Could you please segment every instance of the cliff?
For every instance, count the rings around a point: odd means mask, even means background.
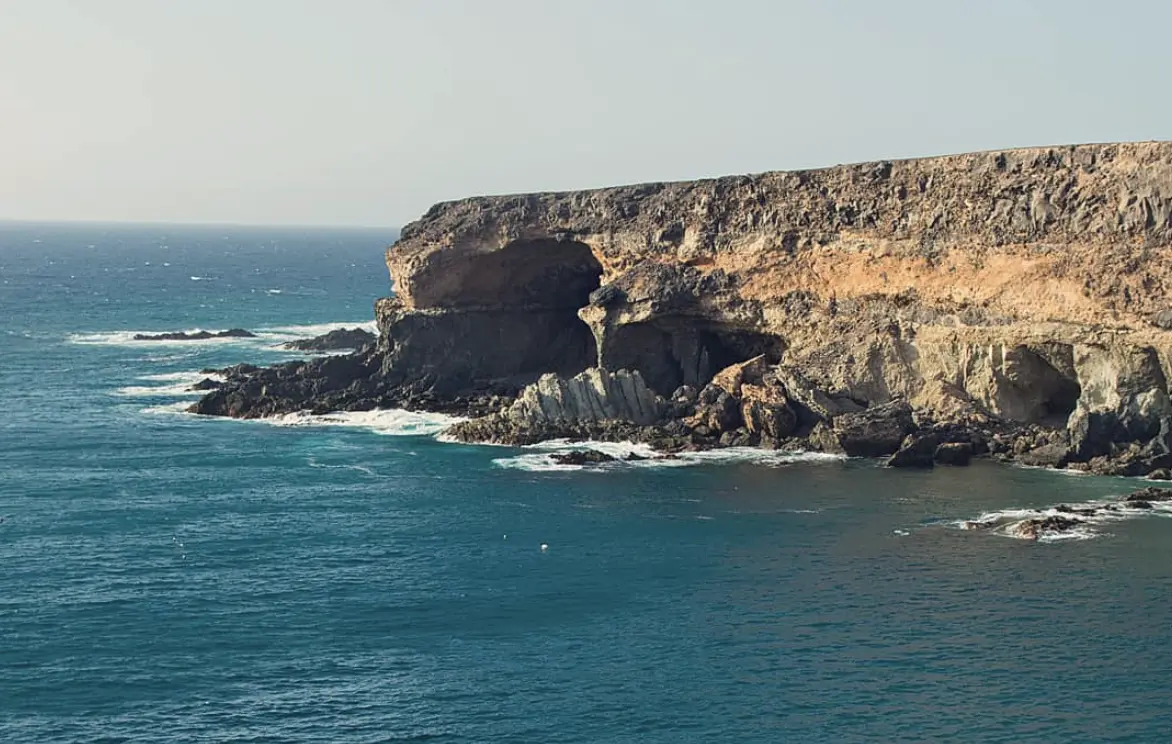
[[[778,400],[822,398],[840,407],[819,417],[797,403],[795,418],[830,429],[835,417],[902,400],[933,424],[1021,427],[1056,432],[1017,449],[1053,449],[1052,464],[1123,458],[1151,468],[1167,448],[1171,413],[1167,385],[1172,346],[1172,143],[1132,143],[1014,150],[575,192],[475,198],[439,204],[405,230],[386,256],[397,296],[379,301],[378,373],[386,389],[424,391],[440,400],[493,390],[509,398],[545,372],[568,378],[590,368],[636,371],[655,394],[691,404],[688,390],[702,391],[720,370],[754,357],[764,358]],[[724,423],[753,434],[743,414]]]

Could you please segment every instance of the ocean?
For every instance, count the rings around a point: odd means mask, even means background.
[[[1171,513],[1125,514],[1061,540],[1029,542],[959,527],[963,520],[1124,494],[1141,483],[979,463],[924,472],[885,469],[870,461],[743,450],[581,469],[553,465],[543,450],[457,445],[437,439],[445,418],[392,411],[247,422],[205,419],[181,413],[203,368],[298,358],[280,342],[371,322],[373,301],[391,290],[381,255],[394,231],[0,223],[0,742],[1167,742],[1172,715],[1172,542]],[[179,342],[133,341],[135,332],[252,329],[258,338]]]

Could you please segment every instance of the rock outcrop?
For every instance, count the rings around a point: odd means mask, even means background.
[[[377,341],[377,336],[362,328],[339,328],[318,336],[306,339],[300,339],[283,344],[283,348],[291,350],[310,351],[334,351],[350,349],[354,350],[361,349]]]
[[[135,334],[132,340],[139,341],[188,341],[224,338],[255,338],[256,334],[244,329],[234,328],[228,330],[215,332],[203,330],[191,332],[168,332],[157,334]]]
[[[439,204],[405,230],[386,255],[396,297],[378,301],[379,343],[344,380],[319,367],[230,381],[196,407],[212,414],[395,401],[427,406],[500,399],[568,385],[587,369],[634,374],[665,403],[657,423],[635,410],[625,424],[659,427],[662,435],[704,446],[752,443],[779,446],[792,440],[853,454],[890,455],[900,451],[908,434],[936,432],[950,463],[981,452],[1043,464],[1140,475],[1172,466],[1169,379],[1172,350],[1172,143],[1132,143],[1027,149],[576,192],[474,198]],[[752,360],[753,366],[717,380],[717,374]],[[926,463],[928,443],[906,457]]]

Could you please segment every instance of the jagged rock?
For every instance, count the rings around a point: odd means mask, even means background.
[[[639,373],[622,370],[610,372],[594,368],[568,379],[564,379],[554,374],[543,375],[537,383],[524,389],[508,412],[508,416],[518,423],[564,423],[573,424],[606,421],[623,421],[641,425],[650,425],[659,421],[665,402],[647,387]]]
[[[1005,531],[1007,535],[1022,539],[1037,540],[1042,537],[1071,531],[1085,524],[1084,520],[1058,516],[1050,516],[1042,518],[1032,518],[1008,525]]]
[[[864,410],[865,406],[847,397],[832,395],[824,391],[806,378],[800,371],[787,367],[778,367],[774,372],[775,377],[786,392],[787,396],[801,423],[805,425],[812,425],[820,421],[828,422],[841,415],[849,413],[856,413]]]
[[[192,385],[190,389],[194,391],[205,391],[217,389],[223,385],[223,382],[210,378],[205,378]]]
[[[1172,479],[1172,471],[1168,468],[1159,468],[1148,473],[1147,477],[1152,480],[1168,481]]]
[[[350,329],[342,328],[329,331],[328,333],[307,339],[300,339],[286,343],[282,346],[287,349],[306,351],[332,351],[350,349],[360,349],[377,341],[377,336],[361,328]]]
[[[712,384],[705,387],[699,394],[694,408],[695,413],[684,420],[685,425],[705,436],[711,435],[718,436],[722,433],[732,431],[739,428],[744,424],[738,399],[721,387]]]
[[[935,457],[940,445],[938,435],[931,433],[925,434],[912,434],[907,436],[897,452],[890,457],[887,463],[888,467],[903,468],[932,468],[935,463]]]
[[[552,461],[558,464],[581,466],[593,464],[597,464],[616,461],[616,458],[608,454],[595,450],[572,450],[572,451],[561,453],[551,453],[549,456]]]
[[[1140,501],[1153,502],[1161,502],[1172,501],[1172,489],[1168,489],[1155,487],[1147,487],[1131,493],[1124,497],[1123,501],[1129,504]]]
[[[935,462],[942,465],[961,466],[969,465],[974,452],[974,446],[969,442],[947,442],[939,445],[934,454]]]
[[[514,444],[529,444],[546,439],[586,436],[599,439],[625,438],[635,441],[656,432],[637,431],[659,423],[667,403],[646,386],[638,372],[618,371],[613,373],[594,368],[568,379],[551,374],[542,376],[538,381],[522,390],[510,407],[494,415],[456,425],[449,432],[462,441],[489,441]]]
[[[899,449],[904,439],[915,427],[910,406],[904,401],[894,401],[887,404],[872,407],[855,413],[847,413],[836,417],[830,425],[821,424],[809,436],[826,451],[843,453],[849,456],[876,457],[891,455]]]
[[[1017,460],[1022,464],[1029,466],[1059,468],[1063,467],[1069,462],[1070,452],[1068,447],[1059,443],[1054,443],[1036,447],[1018,455]]]
[[[216,332],[205,331],[187,332],[170,332],[158,334],[135,334],[132,340],[141,341],[175,341],[204,340],[218,338],[255,338],[256,334],[244,329],[234,328],[228,330]]]
[[[1101,510],[1096,508],[1074,507],[1065,504],[1061,504],[1054,507],[1054,511],[1064,514],[1071,514],[1086,517],[1090,517],[1098,515]]]
[[[740,389],[741,397],[741,416],[750,435],[778,440],[791,436],[797,428],[798,424],[797,416],[790,404],[784,389],[779,385],[768,385],[742,384]]]
[[[746,361],[729,366],[717,373],[711,381],[711,385],[722,389],[733,396],[740,396],[742,384],[760,384],[770,365],[765,355],[758,355]]]

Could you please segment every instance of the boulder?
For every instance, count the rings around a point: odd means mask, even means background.
[[[702,390],[697,400],[694,414],[683,422],[694,430],[705,429],[709,432],[718,433],[736,430],[744,424],[738,399],[721,387],[711,384]]]
[[[936,453],[940,445],[938,436],[932,432],[924,434],[911,434],[906,437],[898,451],[889,458],[886,466],[898,468],[930,468],[934,466]]]
[[[763,386],[765,385],[741,384],[741,416],[749,433],[762,437],[766,437],[776,440],[782,439],[793,434],[798,424],[797,416],[792,408],[783,388],[779,385]]]
[[[735,397],[741,395],[742,384],[760,384],[769,367],[769,362],[765,355],[759,355],[746,361],[731,365],[718,372],[709,384],[724,390]]]
[[[1172,489],[1159,488],[1150,486],[1133,492],[1124,497],[1123,501],[1128,504],[1141,501],[1152,502],[1161,502],[1172,501]]]
[[[1004,531],[1007,535],[1021,539],[1036,540],[1042,537],[1071,531],[1083,525],[1084,520],[1061,516],[1049,516],[1028,519],[1008,525]]]
[[[947,442],[940,445],[934,454],[934,459],[937,464],[956,466],[969,466],[974,450],[973,445],[969,442]]]
[[[911,409],[906,401],[895,401],[876,406],[854,413],[848,413],[836,417],[830,425],[819,425],[811,432],[810,439],[827,451],[844,453],[849,456],[868,457],[879,457],[893,454],[899,449],[905,438],[915,427]]]
[[[1068,447],[1060,443],[1054,443],[1035,447],[1022,453],[1017,456],[1017,461],[1024,465],[1039,467],[1062,468],[1070,461],[1070,451]]]
[[[573,450],[563,453],[553,453],[549,455],[550,459],[557,464],[564,465],[582,466],[586,465],[613,462],[616,458],[608,454],[595,450]]]

